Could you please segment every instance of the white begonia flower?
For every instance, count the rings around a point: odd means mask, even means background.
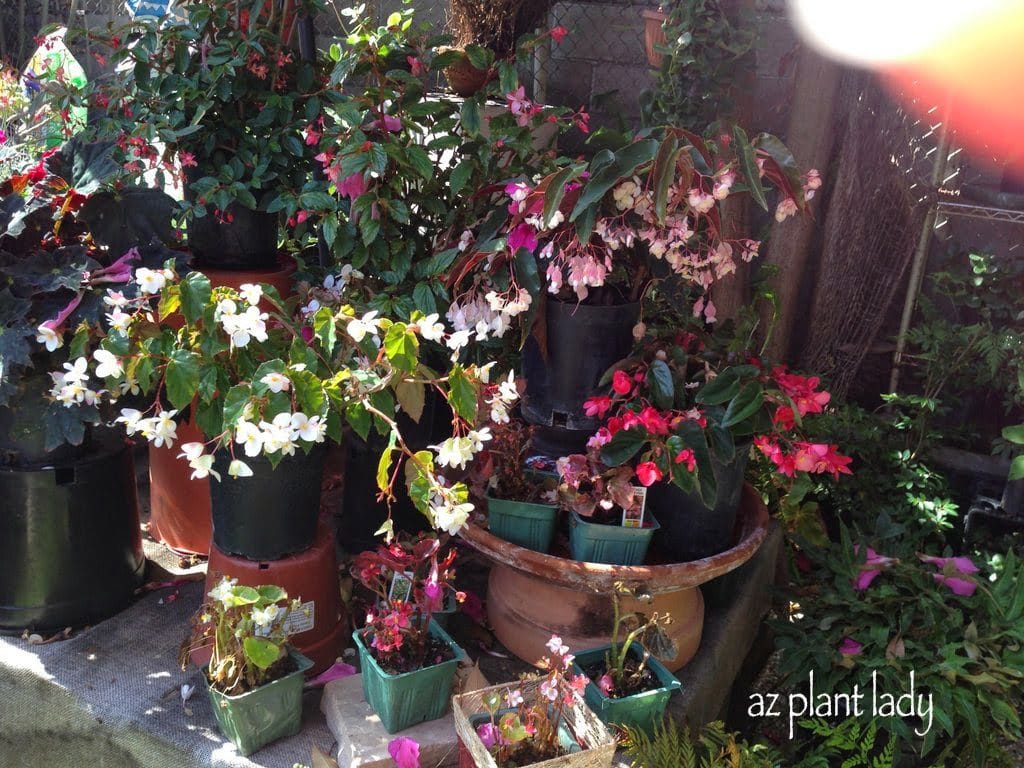
[[[110,329],[124,333],[126,333],[132,316],[124,312],[120,308],[116,308],[110,313],[105,315],[108,322]]]
[[[142,293],[151,295],[159,293],[165,286],[167,281],[166,270],[157,271],[142,267],[136,270],[135,277],[135,281],[139,286]]]
[[[128,303],[128,299],[124,296],[122,291],[115,291],[111,289],[108,289],[103,300],[104,304],[116,308],[124,307]]]
[[[274,622],[280,612],[280,608],[276,603],[272,603],[261,609],[259,608],[252,610],[252,619],[255,626],[255,634],[265,636],[270,634]]]
[[[269,317],[268,313],[260,312],[258,307],[250,306],[244,312],[236,314],[227,314],[222,316],[221,321],[224,331],[230,335],[232,347],[245,348],[253,338],[262,342],[267,340],[266,321]]]
[[[515,375],[514,371],[510,370],[506,379],[502,381],[499,387],[498,397],[506,404],[510,405],[518,399],[519,395],[515,380]]]
[[[102,349],[98,349],[93,354],[93,358],[98,364],[95,372],[97,377],[103,379],[120,377],[124,372],[121,362],[112,352]]]
[[[234,459],[229,463],[228,473],[232,478],[249,477],[253,476],[252,469],[246,464],[240,460]]]
[[[475,451],[473,441],[465,437],[453,437],[445,440],[439,445],[428,446],[437,452],[437,461],[440,465],[454,468],[465,469],[468,463],[473,458]]]
[[[308,304],[303,307],[301,311],[305,315],[313,314],[320,309],[321,305],[317,299],[312,299]]]
[[[63,368],[65,369],[64,378],[64,383],[69,384],[83,382],[87,381],[89,376],[88,371],[88,360],[84,357],[78,357],[75,361],[64,363]]]
[[[490,374],[496,363],[495,361],[491,361],[477,369],[477,377],[482,383],[487,384],[490,382]]]
[[[173,442],[177,438],[176,429],[176,423],[172,418],[177,414],[177,410],[162,411],[155,417],[143,421],[149,422],[142,430],[143,436],[157,447],[161,447],[165,444],[169,447],[173,447]],[[138,425],[142,427],[142,421]]]
[[[178,458],[185,458],[190,461],[199,457],[203,454],[205,447],[203,443],[197,442],[187,442],[180,446],[181,451],[178,455]]]
[[[351,319],[347,326],[347,332],[352,339],[358,343],[362,341],[367,334],[375,334],[378,330],[380,321],[377,317],[378,311],[371,311],[364,314],[362,318]]]
[[[564,222],[564,214],[559,210],[555,210],[549,219],[544,223],[542,228],[545,229],[551,230],[556,228]]]
[[[250,458],[259,456],[263,448],[263,435],[258,426],[251,422],[243,419],[236,424],[235,435],[235,443],[243,445],[245,455]]]
[[[254,306],[258,304],[262,298],[264,292],[260,284],[245,283],[240,286],[239,291],[240,296],[249,304]]]
[[[238,583],[238,579],[230,579],[223,577],[219,583],[208,594],[208,596],[222,603],[227,607],[232,596],[232,587]]]
[[[471,442],[475,453],[476,452],[482,451],[484,447],[483,443],[492,439],[492,436],[489,427],[484,427],[478,430],[472,430],[468,432],[466,439],[470,440]]]
[[[490,328],[488,322],[482,319],[477,322],[475,328],[475,332],[478,340],[483,341],[488,338]]]
[[[439,503],[431,503],[431,512],[434,522],[435,528],[442,530],[452,535],[456,535],[466,523],[469,517],[469,513],[475,508],[472,503],[453,504],[446,499],[439,499]]]
[[[271,372],[260,379],[261,383],[266,384],[269,390],[274,393],[279,393],[283,391],[288,391],[291,383],[288,377],[281,373],[275,372]]]
[[[214,320],[219,321],[226,315],[233,315],[237,314],[237,304],[231,299],[222,299],[217,302],[214,314]]]
[[[326,429],[326,425],[319,416],[307,417],[303,412],[297,412],[291,415],[290,425],[294,435],[306,442],[323,442]]]
[[[47,351],[52,352],[59,348],[63,345],[63,340],[60,334],[56,333],[56,331],[47,325],[43,324],[36,329],[36,341],[44,345]]]
[[[439,322],[439,317],[438,313],[432,313],[420,319],[417,323],[421,337],[427,340],[437,342],[441,342],[444,337],[445,329],[443,324]]]
[[[129,394],[137,395],[140,391],[139,383],[134,377],[128,376],[121,381],[118,386],[120,394]]]
[[[138,428],[142,416],[141,412],[135,409],[126,408],[121,410],[121,415],[115,419],[115,423],[123,423],[125,426],[125,431],[128,436],[134,435]]]
[[[712,193],[714,198],[720,201],[726,199],[729,194],[736,177],[735,172],[728,170],[724,172],[715,180]]]
[[[290,455],[294,453],[296,445],[292,437],[291,420],[291,413],[280,413],[270,422],[263,421],[259,424],[262,435],[263,449],[265,453],[271,454],[279,451],[284,455]]]
[[[189,460],[189,465],[193,470],[190,477],[194,480],[204,479],[212,475],[219,483],[221,479],[220,473],[212,469],[215,457],[211,454],[205,454]]]
[[[498,398],[488,402],[490,402],[491,407],[490,414],[490,418],[494,423],[503,424],[509,423],[510,420],[508,410],[504,403]]]
[[[464,252],[468,247],[473,238],[473,234],[471,230],[467,229],[461,235],[457,247],[460,252]]]
[[[459,330],[450,335],[446,343],[447,347],[456,352],[469,343],[470,339],[470,330]]]

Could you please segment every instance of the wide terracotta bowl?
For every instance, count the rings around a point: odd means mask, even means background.
[[[524,661],[535,663],[548,653],[545,645],[554,633],[573,649],[583,649],[607,643],[613,619],[611,596],[616,582],[621,582],[642,598],[624,598],[621,609],[672,614],[673,622],[667,630],[677,646],[674,657],[660,659],[672,671],[678,670],[693,658],[700,644],[704,617],[704,601],[699,586],[738,568],[752,558],[765,539],[768,531],[768,512],[753,488],[748,483],[743,490],[738,516],[736,544],[730,549],[702,560],[660,565],[621,566],[582,562],[529,550],[502,540],[474,524],[466,525],[460,534],[469,545],[493,561],[488,583],[487,604],[488,619],[497,637],[507,649]]]

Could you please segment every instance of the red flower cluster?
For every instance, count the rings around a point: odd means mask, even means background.
[[[852,474],[849,465],[853,459],[837,453],[838,445],[820,444],[796,441],[789,452],[785,451],[778,441],[762,434],[754,439],[754,445],[773,462],[780,473],[788,477],[793,477],[796,471],[800,471],[812,474],[828,473],[838,480],[839,474]]]
[[[796,405],[801,415],[821,413],[830,400],[830,393],[822,391],[816,391],[820,381],[819,377],[805,377],[795,374],[787,373],[784,366],[779,366],[772,370],[772,377],[786,396],[790,398]],[[789,417],[792,421],[792,411],[789,409]],[[780,414],[776,412],[776,420]]]

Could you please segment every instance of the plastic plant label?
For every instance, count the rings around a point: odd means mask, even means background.
[[[282,627],[285,633],[291,635],[296,635],[313,629],[315,625],[315,601],[310,601],[302,603],[298,609],[290,612],[283,623]]]
[[[647,488],[642,486],[633,486],[634,502],[630,508],[623,510],[622,527],[633,528],[642,528],[643,526],[646,502]]]
[[[410,598],[412,590],[412,582],[413,574],[410,572],[394,573],[390,587],[388,597],[390,601],[407,602]]]

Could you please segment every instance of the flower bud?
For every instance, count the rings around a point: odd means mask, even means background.
[[[646,325],[642,322],[638,322],[633,328],[632,333],[633,337],[636,341],[640,341],[644,336],[646,332]]]

